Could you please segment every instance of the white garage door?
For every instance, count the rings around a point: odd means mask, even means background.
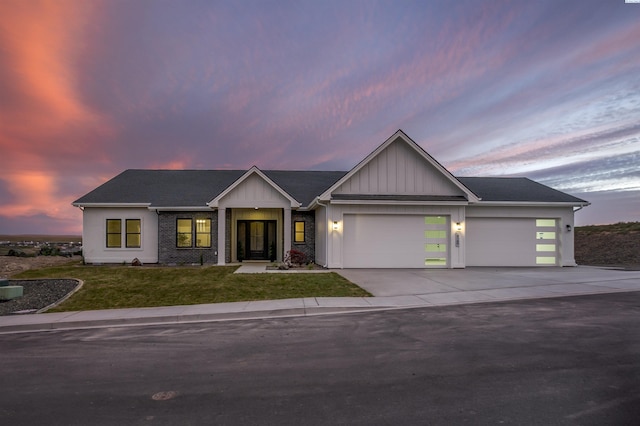
[[[556,219],[512,218],[476,218],[468,217],[466,227],[466,266],[557,266],[557,245]]]
[[[447,268],[448,262],[449,217],[443,216],[391,215],[344,215],[344,251],[343,255],[344,267],[349,268],[417,268],[434,267]]]

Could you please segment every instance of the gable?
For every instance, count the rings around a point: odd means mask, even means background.
[[[385,194],[457,197],[469,195],[463,189],[461,184],[441,166],[425,153],[413,142],[404,138],[404,134],[396,134],[392,139],[381,146],[381,149],[365,162],[355,168],[353,172],[330,193],[339,197],[349,194],[356,195],[380,195]]]
[[[233,184],[228,187],[225,191],[207,205],[215,207],[256,208],[254,207],[270,208],[299,207],[299,203],[255,167],[253,167],[241,178]]]

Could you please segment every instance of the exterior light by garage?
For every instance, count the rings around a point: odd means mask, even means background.
[[[333,230],[336,230],[336,232],[339,228],[338,222],[337,221],[333,221]]]
[[[567,224],[566,227],[567,232],[571,232],[572,230],[572,226],[569,224]]]
[[[456,222],[456,231],[460,231],[462,230],[462,226],[460,222]]]

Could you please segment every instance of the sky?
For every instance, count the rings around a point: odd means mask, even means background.
[[[81,234],[82,214],[70,203],[125,169],[232,169],[349,170],[396,131],[401,129],[456,176],[525,176],[593,203],[575,214],[578,226],[640,220],[640,4],[626,4],[624,0],[412,1],[292,1],[0,0],[0,234]]]

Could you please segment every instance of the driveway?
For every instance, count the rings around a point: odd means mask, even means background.
[[[517,299],[520,293],[529,297],[538,294],[542,297],[627,291],[640,291],[640,271],[627,271],[590,267],[544,268],[490,268],[470,267],[465,269],[352,269],[336,270],[339,274],[376,296],[422,296],[427,300],[445,296],[452,297],[456,295],[463,299],[467,296],[476,295],[494,296],[510,295]]]

